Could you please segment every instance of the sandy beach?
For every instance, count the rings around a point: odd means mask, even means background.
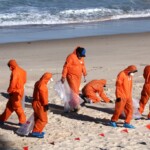
[[[107,125],[112,116],[115,104],[107,104],[102,102],[95,104],[87,104],[77,113],[79,114],[73,113],[65,114],[63,111],[63,101],[59,98],[54,89],[56,81],[60,80],[63,65],[68,54],[72,53],[77,46],[83,46],[87,51],[85,62],[88,75],[87,76],[87,82],[93,79],[107,79],[107,89],[106,94],[115,102],[115,83],[117,74],[129,65],[136,65],[138,69],[138,73],[134,76],[133,89],[133,98],[139,99],[144,81],[143,76],[143,70],[146,65],[150,64],[150,33],[136,33],[134,34],[111,35],[105,36],[101,36],[78,38],[55,40],[31,42],[20,43],[0,44],[0,114],[4,111],[7,101],[8,96],[7,93],[7,89],[10,77],[10,73],[7,63],[10,59],[16,59],[19,65],[26,70],[28,75],[27,82],[25,86],[25,93],[27,97],[25,111],[27,118],[33,113],[30,97],[32,97],[34,84],[41,76],[44,72],[52,72],[54,81],[49,86],[49,103],[50,109],[48,113],[49,122],[44,130],[46,134],[44,139],[39,139],[31,137],[21,137],[14,133],[20,127],[16,125],[18,123],[18,119],[15,113],[10,117],[6,125],[0,127],[0,139],[3,144],[0,148],[6,145],[12,149],[23,150],[25,146],[30,150],[134,150],[150,150],[150,144],[149,139],[150,137],[150,130],[146,126],[150,124],[150,120],[146,120],[149,109],[147,104],[143,117],[146,119],[138,120],[132,120],[131,124],[133,124],[137,129],[126,129],[122,127],[124,120],[119,119],[119,127],[115,129]],[[80,90],[85,84],[82,79]]]

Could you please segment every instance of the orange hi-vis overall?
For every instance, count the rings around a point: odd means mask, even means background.
[[[83,95],[91,100],[92,100],[93,103],[99,102],[101,99],[102,98],[105,102],[109,102],[110,100],[106,95],[104,91],[104,85],[106,85],[106,80],[102,79],[103,80],[93,80],[88,83],[83,87],[82,91]],[[95,94],[97,94],[98,92],[98,95],[101,97],[99,97]]]
[[[7,103],[6,108],[2,115],[0,117],[0,121],[1,121],[5,122],[10,116],[14,111],[15,111],[19,119],[19,123],[24,124],[26,121],[26,117],[24,111],[22,107],[22,100],[24,93],[24,86],[26,82],[26,71],[25,71],[17,65],[16,61],[14,60],[10,60],[8,63],[8,64],[12,69],[11,77],[10,78],[10,83],[7,92],[9,93],[10,97]]]
[[[119,118],[119,117],[123,111],[124,111],[124,112],[126,116],[125,121],[126,123],[130,123],[130,122],[132,118],[133,113],[132,96],[132,76],[129,75],[129,73],[134,71],[138,69],[133,65],[131,66],[130,66],[124,70],[119,73],[117,77],[116,86],[116,96],[115,111],[111,119],[112,121],[116,122]],[[120,99],[120,100],[118,99],[119,97]]]
[[[145,80],[145,82],[143,86],[143,88],[141,94],[141,98],[139,104],[140,105],[139,110],[141,114],[142,114],[147,103],[150,97],[150,65],[149,65],[145,67],[144,70],[143,76]],[[149,111],[148,117],[150,120],[150,113]]]
[[[52,74],[50,73],[45,73],[40,79],[40,80],[35,83],[33,95],[33,99],[32,106],[34,110],[34,118],[35,122],[34,127],[32,132],[39,132],[41,133],[43,129],[48,122],[47,113],[48,112],[44,110],[44,106],[47,105],[48,105],[48,90],[47,85],[48,81],[52,78]]]
[[[68,56],[65,63],[63,68],[62,75],[63,78],[67,78],[68,83],[70,87],[73,91],[74,92],[77,94],[79,94],[79,89],[81,81],[82,75],[82,73],[85,77],[86,75],[86,70],[84,62],[84,58],[83,57],[80,59],[79,60],[76,54],[76,48],[73,53]]]

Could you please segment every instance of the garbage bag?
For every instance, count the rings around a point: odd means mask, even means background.
[[[133,119],[136,119],[141,118],[141,115],[138,109],[139,107],[139,100],[137,99],[132,98],[134,99],[132,99],[133,103]]]
[[[22,135],[26,136],[30,134],[29,133],[33,130],[34,124],[34,113],[32,113],[28,120],[27,119],[26,123],[21,126],[16,132],[18,135]]]
[[[61,81],[57,81],[54,87],[55,90],[58,95],[64,102],[64,109],[65,111],[69,111],[71,108],[75,108],[83,102],[83,101],[79,96],[79,95],[73,92],[70,88],[67,81],[64,81],[66,82],[62,84],[62,83]]]
[[[133,119],[137,119],[141,118],[141,115],[139,111],[138,112],[139,104],[139,100],[134,98],[132,98],[133,106],[133,113],[132,117]],[[125,117],[126,117],[125,113],[123,112],[122,111],[122,116]]]
[[[25,96],[26,98],[25,94],[26,96],[25,91],[25,86],[24,89],[24,94],[22,98],[22,108],[25,109]]]
[[[62,100],[67,101],[71,98],[70,97],[71,90],[68,84],[67,83],[66,81],[63,85],[61,81],[57,81],[54,87],[54,88],[58,95]]]
[[[25,95],[24,93],[22,100],[22,108],[25,109]]]

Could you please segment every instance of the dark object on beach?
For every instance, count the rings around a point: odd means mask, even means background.
[[[145,142],[138,142],[138,144],[147,145],[147,143]]]
[[[55,145],[54,141],[53,141],[51,142],[50,143],[50,144]]]

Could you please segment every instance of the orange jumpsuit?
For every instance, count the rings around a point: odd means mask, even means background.
[[[105,84],[106,86],[106,80],[102,79],[103,80],[93,80],[86,84],[82,90],[83,95],[88,98],[92,100],[93,103],[99,102],[101,98],[106,102],[109,102],[110,100],[106,95],[106,93],[105,95],[103,88]],[[96,93],[98,93],[100,97],[97,97]]]
[[[85,77],[87,75],[86,70],[84,62],[84,58],[79,59],[76,54],[76,49],[78,48],[76,48],[73,53],[68,56],[65,63],[63,68],[62,75],[63,78],[67,78],[68,83],[70,87],[75,94],[79,94],[79,89],[81,81],[82,75],[82,73]],[[79,105],[79,101],[77,100],[80,100],[73,95],[74,98],[71,100],[70,101],[70,106],[74,108]]]
[[[34,127],[32,132],[40,132],[40,134],[47,123],[48,121],[47,115],[47,112],[44,107],[46,105],[48,105],[48,91],[47,84],[50,79],[51,79],[52,75],[51,73],[45,73],[40,79],[40,80],[35,83],[33,95],[33,99],[32,106],[34,110],[34,120],[35,122]]]
[[[129,72],[132,72],[137,70],[137,69],[134,65],[130,66],[124,70],[119,73],[117,77],[116,86],[116,96],[115,111],[111,119],[112,121],[116,122],[119,118],[120,114],[124,111],[126,116],[125,122],[127,123],[131,123],[130,122],[132,118],[133,113],[132,96],[132,76],[129,75]],[[120,100],[118,99],[119,97],[120,99]]]
[[[143,76],[145,80],[145,82],[143,86],[142,92],[141,93],[141,98],[139,104],[140,105],[139,110],[141,114],[142,114],[147,103],[150,97],[150,65],[149,65],[145,67],[144,70]],[[148,118],[150,118],[150,113],[149,111]]]
[[[17,65],[17,64],[15,60],[11,60],[8,62],[8,66],[12,68],[11,78],[10,79],[10,83],[7,92],[9,93],[10,97],[7,103],[6,108],[2,115],[0,117],[0,121],[1,121],[5,122],[10,116],[14,111],[15,111],[18,116],[20,125],[21,124],[24,124],[26,121],[26,117],[24,111],[22,107],[22,101],[21,103],[24,93],[24,85],[26,82],[26,71],[25,71]]]
[[[62,75],[63,78],[67,78],[68,83],[71,89],[77,94],[79,94],[79,89],[81,81],[82,73],[85,77],[87,73],[86,74],[86,69],[84,63],[84,59],[83,57],[80,59],[79,60],[76,54],[76,48],[73,53],[68,56],[65,63],[63,68]]]

